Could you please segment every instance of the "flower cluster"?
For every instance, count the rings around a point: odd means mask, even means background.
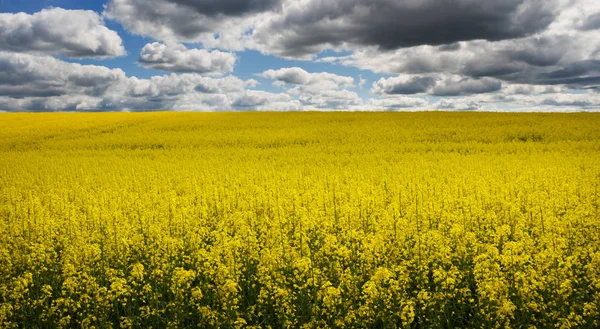
[[[515,114],[383,113],[197,114],[153,113],[145,114],[4,114],[0,129],[0,328],[188,328],[205,327],[228,328],[596,328],[600,326],[600,116],[593,114]]]

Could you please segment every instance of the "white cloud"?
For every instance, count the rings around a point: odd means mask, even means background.
[[[298,96],[299,101],[309,109],[319,109],[330,110],[337,109],[344,110],[350,107],[363,105],[362,99],[354,92],[346,90],[325,90],[305,89],[298,87],[289,90],[290,94]]]
[[[237,108],[242,108],[247,109],[254,110],[258,108],[263,108],[274,102],[285,102],[291,100],[290,96],[286,94],[275,94],[262,91],[253,90],[249,91],[245,91],[233,101],[233,106]]]
[[[229,73],[233,71],[236,60],[235,54],[227,52],[222,52],[218,50],[208,51],[204,49],[189,49],[183,45],[179,44],[165,44],[156,42],[147,44],[142,49],[139,62],[144,67],[171,72],[188,73],[199,73],[213,75],[219,75],[225,73]]]
[[[52,8],[43,10],[31,15],[24,13],[0,13],[0,50],[16,52],[64,56],[76,58],[87,57],[112,57],[124,55],[125,51],[121,39],[117,33],[107,28],[99,15],[93,11],[75,10],[67,10],[59,8]]]
[[[359,83],[358,85],[359,89],[363,89],[363,88],[367,81],[366,79],[361,76],[363,75],[359,76]]]
[[[297,98],[299,102],[309,109],[341,109],[362,104],[362,99],[354,92],[347,90],[347,89],[355,86],[353,77],[336,75],[332,73],[324,72],[310,73],[298,67],[292,67],[275,70],[269,70],[260,74],[262,77],[274,80],[276,85],[282,87],[291,86],[291,88],[287,89],[287,93]]]
[[[292,67],[290,68],[284,68],[276,70],[270,70],[263,72],[260,76],[286,84],[294,85],[311,86],[317,89],[336,89],[352,87],[354,86],[354,77],[342,76],[326,72],[310,73],[303,69],[298,67]]]
[[[64,62],[48,56],[38,56],[16,53],[0,52],[0,95],[11,96],[17,98],[32,96],[63,96],[73,94],[100,95],[110,88],[126,79],[125,73],[119,69],[109,69],[103,66],[85,65]]]
[[[420,110],[428,110],[429,102],[423,99],[418,97],[404,96],[388,96],[390,97],[378,98],[370,98],[366,108],[371,110],[390,111],[396,111],[409,110],[413,111]]]
[[[371,92],[375,94],[413,94],[426,93],[433,87],[436,85],[436,79],[428,76],[402,75],[396,76],[398,77],[382,78],[374,83]]]

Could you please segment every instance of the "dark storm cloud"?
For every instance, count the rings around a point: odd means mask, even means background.
[[[195,42],[204,35],[215,33],[220,35],[227,34],[231,31],[238,33],[246,28],[240,20],[250,16],[264,12],[274,12],[278,11],[283,0],[110,0],[107,5],[104,14],[108,18],[115,19],[129,30],[135,33],[150,36],[159,40],[182,41]]]
[[[463,72],[463,73],[473,77],[494,77],[501,80],[512,83],[539,85],[564,85],[572,89],[577,89],[581,88],[585,89],[597,87],[600,83],[600,68],[599,61],[595,60],[587,60],[566,64],[563,66],[552,66],[550,70],[537,67],[520,66],[513,63],[499,63],[496,65],[490,64],[485,67],[474,68],[474,66],[480,64],[469,64]]]
[[[505,58],[512,62],[521,62],[533,66],[549,66],[556,65],[564,55],[565,51],[562,47],[563,47],[569,44],[569,37],[565,36],[557,36],[553,37],[530,38],[526,41],[521,42],[512,49],[508,49],[503,51]]]
[[[461,50],[452,60],[448,60],[451,65],[437,65],[434,72],[459,74],[463,76],[477,79],[486,77],[494,78],[511,83],[549,85],[567,85],[572,88],[589,87],[597,84],[600,73],[599,60],[576,60],[576,58],[584,58],[588,56],[581,49],[588,40],[562,35],[552,35],[554,36],[530,37],[525,39],[509,40],[503,41],[501,46],[488,43],[470,45],[461,55]],[[411,68],[422,61],[420,55],[405,59],[404,68]],[[443,63],[439,59],[436,64]]]
[[[465,75],[478,78],[481,77],[499,77],[508,76],[515,73],[522,71],[523,66],[518,63],[507,61],[503,61],[499,59],[484,59],[486,60],[471,61],[466,63],[461,73]]]
[[[281,6],[281,0],[166,0],[169,2],[186,6],[204,15],[209,16],[225,15],[226,16],[242,16],[251,13],[261,12],[271,10],[275,10]]]
[[[561,79],[579,77],[592,73],[600,74],[600,60],[586,60],[572,63],[562,69],[539,75],[541,79],[546,79],[550,80],[557,79]]]
[[[522,37],[543,30],[553,21],[555,14],[554,1],[540,0],[492,0],[486,1],[456,0],[452,1],[444,0],[405,1],[385,0],[364,1],[360,0],[343,0],[322,1],[314,0],[306,4],[298,5],[287,9],[284,15],[276,18],[256,31],[257,40],[264,45],[264,50],[285,56],[297,57],[315,53],[328,45],[335,46],[345,44],[368,46],[377,46],[381,49],[388,50],[421,45],[441,45],[470,40],[482,39],[494,41]]]
[[[454,42],[456,43],[440,45],[438,48],[439,51],[455,51],[460,49],[461,48],[461,44],[457,42]]]
[[[573,43],[569,38],[562,36],[557,36],[553,37],[534,37],[524,40],[512,41],[514,40],[505,41],[505,45],[500,49],[478,49],[474,46],[472,50],[476,55],[478,50],[484,54],[472,56],[462,61],[462,67],[459,72],[463,75],[476,78],[487,77],[493,77],[507,81],[511,81],[527,83],[527,81],[533,82],[535,76],[552,68],[556,69],[566,52],[564,47],[572,47]]]
[[[372,90],[373,94],[386,95],[393,95],[425,93],[437,96],[461,96],[497,92],[502,88],[502,83],[500,80],[488,77],[479,78],[475,79],[471,78],[464,78],[459,76],[451,77],[440,76],[436,78],[430,77],[413,76],[413,77],[400,76],[385,79],[381,79],[374,84]]]
[[[560,69],[550,72],[536,75],[531,83],[550,85],[568,85],[572,88],[593,88],[600,85],[600,60],[585,60],[572,63]]]

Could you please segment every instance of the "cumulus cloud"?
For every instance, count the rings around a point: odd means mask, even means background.
[[[382,95],[417,94],[429,94],[437,96],[456,96],[487,93],[499,91],[502,87],[501,81],[493,78],[483,77],[485,78],[469,78],[458,76],[449,76],[439,75],[435,77],[430,76],[401,75],[397,77],[387,78],[383,78],[373,84],[372,93]]]
[[[128,110],[133,111],[162,109],[212,111],[236,110],[247,109],[250,104],[267,107],[274,102],[278,109],[284,107],[281,103],[290,99],[289,95],[248,90],[256,85],[256,80],[242,80],[234,76],[216,77],[205,77],[198,74],[173,74],[165,76],[155,76],[148,79],[139,79],[135,77],[128,77],[121,69],[110,69],[102,66],[86,65],[65,62],[51,57],[14,53],[0,52],[0,110],[7,111],[73,111],[77,110],[114,111]]]
[[[444,110],[465,111],[473,111],[480,110],[484,109],[484,105],[472,99],[468,99],[462,98],[464,99],[442,99],[432,105],[432,108],[439,110]]]
[[[259,75],[262,77],[275,80],[276,82],[280,82],[284,84],[309,86],[315,86],[320,89],[332,89],[352,87],[354,86],[354,77],[342,76],[326,72],[310,73],[303,69],[298,67],[292,67],[290,68],[284,68],[276,70],[268,70]]]
[[[268,70],[260,74],[261,77],[274,80],[274,84],[283,87],[288,87],[287,93],[295,97],[303,105],[309,109],[342,109],[362,104],[362,99],[354,92],[346,89],[355,86],[353,77],[336,75],[332,73],[324,72],[310,73],[303,69],[295,67],[272,70]]]
[[[47,112],[56,111],[86,111],[98,109],[100,107],[101,99],[94,97],[83,95],[61,95],[63,96],[43,97],[39,97],[13,98],[4,96],[0,96],[0,111],[10,112],[13,111],[26,111],[30,112],[41,111]]]
[[[121,39],[117,33],[107,28],[99,15],[93,11],[79,10],[67,10],[59,8],[50,8],[33,14],[19,13],[0,13],[0,50],[16,52],[63,56],[76,58],[87,57],[112,57],[124,55],[125,51]]]
[[[564,90],[553,89],[552,87],[545,90],[537,90],[538,93],[523,94],[521,93],[514,93],[514,89],[508,88],[496,93],[490,94],[479,94],[461,97],[449,97],[441,99],[431,105],[432,108],[444,110],[455,110],[459,111],[470,110],[495,111],[515,111],[519,112],[544,111],[558,111],[562,112],[583,111],[596,111],[600,109],[600,97],[591,92],[585,92],[571,93]]]
[[[222,52],[218,50],[208,51],[204,49],[189,49],[183,45],[179,44],[165,44],[156,42],[147,44],[142,49],[139,62],[143,67],[172,72],[185,73],[197,73],[213,75],[218,75],[232,72],[236,61],[236,56],[232,53],[226,52]]]
[[[461,81],[451,77],[447,80],[438,80],[442,86],[456,84],[461,97],[449,96],[439,100],[423,95],[418,97],[383,93],[364,102],[358,94],[346,88],[350,83],[324,83],[326,89],[316,88],[321,83],[312,81],[313,73],[309,73],[309,79],[291,79],[284,92],[275,93],[250,89],[259,83],[254,79],[243,80],[234,76],[208,77],[197,74],[173,74],[142,79],[128,76],[121,69],[110,69],[106,67],[65,62],[52,57],[5,52],[0,52],[0,111],[112,111],[185,110],[208,111],[257,110],[308,110],[312,109],[327,110],[422,110],[435,109],[456,110],[499,110],[524,111],[537,109],[547,111],[595,111],[600,109],[600,94],[592,90],[574,93],[562,86],[510,85],[492,93],[475,94],[489,85],[484,79]],[[336,77],[335,81],[345,81]]]
[[[354,106],[359,106],[363,104],[362,99],[354,92],[347,90],[325,90],[305,89],[297,87],[290,90],[289,93],[297,96],[300,103],[304,105],[306,109],[315,109],[332,110],[339,109],[344,110]]]
[[[502,91],[504,95],[532,95],[541,94],[560,93],[564,93],[568,92],[568,88],[561,86],[550,86],[538,85],[516,84],[506,86]]]
[[[415,76],[401,75],[401,76],[389,78],[382,78],[373,85],[372,92],[376,94],[412,94],[425,93],[431,88],[436,85],[436,79],[426,76]]]
[[[244,108],[252,110],[262,107],[274,102],[283,102],[287,101],[291,99],[288,94],[275,94],[262,91],[252,90],[254,91],[246,91],[237,97],[233,102],[233,106],[237,108]]]
[[[61,96],[72,94],[83,94],[91,96],[101,95],[109,88],[125,79],[125,73],[119,69],[109,69],[105,67],[64,62],[51,57],[14,53],[0,52],[0,95],[15,98]]]
[[[372,110],[396,111],[407,110],[427,110],[429,106],[429,102],[424,99],[418,97],[404,96],[390,96],[392,97],[379,98],[375,98],[369,99],[368,103],[366,108]]]

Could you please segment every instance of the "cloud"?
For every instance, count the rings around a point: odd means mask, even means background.
[[[308,84],[311,79],[311,74],[304,70],[300,68],[296,67],[290,68],[284,68],[277,70],[269,70],[262,73],[261,76],[266,78],[273,79],[289,84],[301,85]]]
[[[295,67],[273,70],[269,70],[260,74],[261,77],[274,80],[274,84],[283,87],[288,87],[287,93],[293,96],[305,107],[309,109],[344,109],[362,104],[362,99],[354,92],[347,90],[347,88],[355,87],[354,81],[354,77],[336,75],[332,73],[324,72],[310,73],[303,69]]]
[[[9,96],[13,98],[34,97],[63,96],[71,94],[83,94],[91,96],[101,95],[109,88],[125,79],[125,73],[119,69],[109,69],[105,67],[64,62],[51,57],[22,54],[16,53],[0,52],[0,96]]]
[[[554,20],[557,0],[501,0],[479,1],[466,0],[448,1],[411,1],[377,0],[367,2],[360,0],[306,0],[285,2],[282,15],[271,15],[268,20],[259,23],[254,30],[254,38],[262,51],[286,57],[307,58],[328,48],[345,47],[375,46],[382,51],[424,45],[448,45],[459,41],[480,40],[496,41],[524,37],[543,30]]]
[[[600,85],[600,60],[585,60],[571,63],[559,69],[550,72],[537,74],[534,78],[537,83],[553,85],[564,84],[582,88],[593,85]]]
[[[501,92],[506,95],[531,95],[542,94],[559,93],[568,92],[568,88],[557,86],[532,85],[523,84],[514,84],[506,86]]]
[[[453,97],[443,98],[432,104],[432,108],[443,110],[462,110],[505,111],[528,112],[534,112],[538,111],[545,112],[551,111],[556,112],[589,111],[596,111],[600,109],[600,96],[590,91],[586,92],[571,93],[553,86],[549,86],[546,90],[541,87],[535,86],[533,92],[526,94],[515,92],[515,88],[506,88],[498,92],[491,94],[478,94],[461,97]]]
[[[376,94],[413,94],[424,93],[437,84],[435,78],[424,76],[413,76],[401,75],[401,76],[389,78],[383,78],[373,84],[372,92]]]
[[[166,1],[175,4],[189,7],[197,12],[207,16],[218,16],[222,15],[227,16],[242,16],[252,13],[273,10],[280,6],[281,2],[280,0],[168,0]]]
[[[326,90],[304,89],[297,87],[289,91],[290,94],[298,96],[299,101],[308,109],[315,109],[332,110],[339,109],[344,110],[354,106],[359,106],[363,104],[362,99],[354,92],[346,90]]]
[[[251,30],[262,13],[277,11],[281,4],[281,0],[139,0],[110,0],[106,6],[103,16],[117,21],[131,32],[167,42],[202,42],[206,48],[215,48],[235,50],[243,50],[245,46],[246,33]]]
[[[571,106],[584,108],[589,107],[596,106],[596,107],[600,106],[598,103],[598,99],[593,97],[589,97],[589,95],[573,94],[560,94],[553,97],[548,97],[544,99],[539,103],[544,105],[559,106]]]
[[[227,52],[222,52],[218,50],[208,51],[204,49],[189,49],[183,45],[179,44],[172,44],[168,45],[156,42],[147,44],[142,49],[139,62],[143,67],[172,72],[185,73],[196,73],[218,75],[225,73],[229,73],[233,71],[236,60],[235,54]]]
[[[389,95],[428,94],[438,96],[456,96],[496,92],[502,88],[502,84],[500,80],[486,77],[473,79],[459,76],[448,76],[444,75],[428,76],[401,75],[397,77],[387,78],[383,78],[373,84],[372,93],[380,95]]]
[[[432,108],[438,110],[443,110],[464,111],[474,111],[483,109],[483,105],[474,100],[468,99],[442,99],[432,105]]]
[[[275,80],[276,82],[280,82],[284,84],[310,86],[320,89],[335,89],[353,87],[354,85],[354,77],[342,76],[326,72],[314,73],[310,73],[303,69],[298,67],[292,67],[290,68],[284,68],[276,70],[268,70],[260,74],[262,77]]]
[[[284,102],[290,100],[289,95],[285,94],[275,94],[262,91],[252,90],[254,91],[247,91],[238,96],[233,102],[232,105],[237,108],[243,108],[253,110],[267,105],[273,102]]]
[[[580,27],[581,30],[585,30],[586,31],[591,30],[600,29],[600,12],[589,16],[585,19],[583,23]]]
[[[18,98],[18,99],[2,96],[0,96],[0,111],[26,111],[30,112],[39,111],[49,112],[54,111],[84,111],[99,108],[102,99],[84,95],[61,95],[63,96],[45,97],[36,97]]]
[[[217,77],[206,77],[196,74],[173,74],[165,76],[155,76],[148,79],[129,78],[121,69],[110,69],[102,66],[86,65],[65,62],[48,56],[40,56],[16,53],[0,52],[0,111],[110,111],[187,110],[209,111],[246,110],[253,104],[257,107],[268,107],[273,103],[275,108],[283,108],[290,95],[248,90],[258,83],[254,80],[242,80],[233,76]],[[298,106],[295,101],[289,107]]]
[[[59,8],[50,8],[33,14],[19,13],[0,13],[0,50],[25,53],[32,53],[61,56],[76,58],[89,57],[114,57],[124,55],[125,51],[121,39],[117,33],[107,28],[99,15],[93,11],[75,10],[67,10]]]
[[[108,0],[103,16],[121,23],[128,31],[155,39],[144,46],[137,61],[140,66],[169,73],[145,79],[129,77],[119,69],[65,62],[57,58],[104,58],[126,54],[120,37],[104,25],[103,18],[92,11],[49,9],[33,14],[0,14],[0,110],[54,111],[97,110],[148,110],[165,109],[206,111],[339,109],[346,110],[425,110],[429,109],[522,111],[535,109],[568,111],[600,109],[600,38],[598,20],[600,4],[597,0],[491,0],[487,1],[389,0]],[[237,62],[235,51],[254,49],[266,54],[326,63],[318,66],[344,65],[385,75],[372,84],[370,99],[354,92],[364,88],[366,80],[355,71],[347,76],[326,72],[309,72],[300,66],[268,70],[255,75],[261,78],[244,80],[231,75]],[[262,79],[269,79],[279,92],[254,90]],[[327,49],[328,57],[313,59]]]
[[[430,103],[423,99],[418,97],[402,96],[389,96],[391,97],[379,98],[375,98],[369,99],[366,109],[375,110],[393,111],[406,110],[427,110]]]
[[[436,96],[454,96],[487,93],[499,91],[502,87],[502,82],[496,79],[485,77],[480,79],[462,78],[453,78],[445,79],[438,83],[431,93]]]
[[[358,85],[359,89],[363,89],[363,88],[367,81],[361,74],[359,77],[359,81]]]
[[[164,75],[143,79],[127,76],[121,69],[110,69],[106,67],[65,62],[52,57],[5,52],[0,52],[0,111],[139,111],[162,110],[226,111],[244,110],[416,110],[441,109],[449,110],[572,111],[600,111],[600,94],[592,90],[574,93],[562,86],[541,86],[525,84],[513,84],[491,93],[474,94],[496,83],[492,78],[463,80],[455,76],[435,78],[440,81],[430,92],[441,86],[456,89],[445,93],[465,95],[460,97],[448,96],[440,100],[434,98],[381,94],[364,102],[358,94],[348,89],[350,82],[333,74],[309,73],[307,79],[290,80],[298,83],[285,85],[282,93],[251,90],[259,83],[254,79],[244,80],[234,76],[208,77],[193,73]],[[326,77],[339,83],[320,82],[314,77]]]
[[[368,46],[352,49],[349,55],[324,57],[318,61],[349,66],[378,73],[391,74],[432,76],[451,75],[474,79],[491,78],[500,80],[507,84],[564,85],[573,89],[586,88],[597,88],[600,82],[595,61],[600,60],[600,34],[595,30],[582,30],[582,22],[595,21],[594,14],[600,11],[600,2],[585,0],[568,1],[552,2],[557,13],[550,25],[534,34],[503,40],[467,40],[448,45],[419,45],[393,50],[384,50],[376,46]]]

